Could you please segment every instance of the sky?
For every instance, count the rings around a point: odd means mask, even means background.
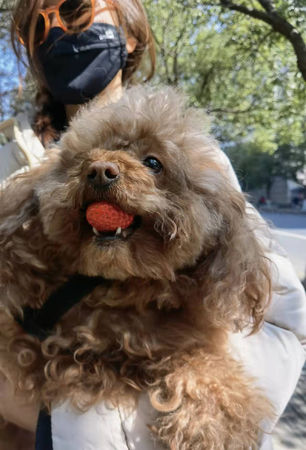
[[[4,120],[10,117],[10,97],[8,92],[15,88],[18,88],[19,82],[17,60],[12,48],[9,37],[5,35],[5,37],[0,38],[0,108],[0,120]],[[20,65],[20,69],[24,77],[26,71],[24,66]]]

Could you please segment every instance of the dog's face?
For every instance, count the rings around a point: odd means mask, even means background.
[[[175,93],[167,91],[154,94],[141,89],[141,93],[133,90],[120,102],[107,108],[87,111],[73,122],[72,128],[63,139],[59,156],[51,172],[38,189],[41,218],[44,224],[44,230],[49,239],[71,249],[73,255],[79,252],[79,270],[83,273],[121,279],[131,276],[158,279],[173,279],[176,270],[194,265],[201,254],[207,253],[216,246],[230,219],[228,215],[243,207],[243,198],[238,193],[231,197],[232,190],[228,185],[222,166],[215,159],[217,150],[213,141],[196,132],[197,123],[191,124],[199,119],[189,109],[189,116],[182,107]],[[133,216],[133,223],[125,228],[118,227],[112,231],[98,232],[86,220],[86,210],[92,203],[106,202]]]
[[[269,297],[269,270],[260,246],[256,240],[246,213],[244,196],[232,187],[227,175],[223,157],[214,140],[206,136],[203,129],[203,117],[192,109],[188,109],[179,95],[171,89],[157,90],[133,87],[118,103],[102,108],[95,106],[82,112],[72,123],[70,129],[63,137],[58,148],[50,151],[49,159],[41,167],[14,181],[0,199],[0,239],[4,234],[6,241],[23,227],[29,227],[33,218],[36,225],[42,224],[44,242],[32,243],[32,247],[45,246],[44,256],[52,253],[52,246],[56,247],[56,255],[70,271],[126,281],[130,277],[176,282],[178,276],[191,280],[196,289],[190,296],[202,296],[216,324],[237,324],[254,319],[255,328],[262,321],[264,309]],[[87,212],[93,205],[102,203],[131,219],[126,225],[98,232],[88,218]]]

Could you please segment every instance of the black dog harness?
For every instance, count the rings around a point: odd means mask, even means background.
[[[105,278],[99,277],[90,277],[78,274],[73,276],[65,283],[54,292],[53,292],[40,309],[36,309],[29,307],[25,307],[23,311],[23,319],[17,316],[15,319],[27,333],[38,338],[41,342],[50,335],[55,325],[64,314],[98,286],[106,282]]]
[[[28,307],[24,308],[23,319],[16,316],[16,321],[21,325],[24,331],[42,341],[51,334],[52,330],[59,319],[75,305],[80,302],[83,298],[95,289],[98,285],[105,284],[106,280],[101,277],[90,277],[78,274],[73,276],[65,283],[53,292],[40,309],[36,309]],[[36,435],[35,450],[53,450],[52,438],[51,419],[50,415],[45,411],[41,409],[38,419],[36,430]]]

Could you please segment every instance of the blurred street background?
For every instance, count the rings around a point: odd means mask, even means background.
[[[164,83],[176,86],[187,94],[191,104],[206,111],[208,115],[207,125],[203,122],[203,128],[210,129],[231,160],[243,189],[265,218],[273,224],[275,237],[286,250],[300,279],[306,285],[306,57],[306,0],[144,0],[156,42],[157,66],[153,84]],[[34,86],[29,68],[25,64],[17,63],[10,41],[10,29],[11,13],[14,0],[0,0],[0,122],[15,116],[21,112],[33,113]],[[275,448],[279,450],[287,449],[306,450],[306,373],[304,373],[296,392],[274,434]],[[0,134],[0,147],[5,144],[5,136]],[[21,54],[25,54],[24,49],[18,44]]]
[[[282,246],[287,252],[301,281],[304,283],[306,282],[306,213],[297,213],[283,212],[280,208],[279,212],[272,212],[265,210],[260,210],[262,215],[272,227],[275,237]]]
[[[295,450],[304,450],[306,447],[306,402],[305,398],[306,388],[306,365],[304,365],[303,372],[296,389],[295,393],[278,423],[273,434],[273,440],[274,450],[284,450],[288,449]]]
[[[266,220],[270,223],[275,237],[286,251],[294,266],[299,277],[306,288],[306,214],[285,212],[281,210],[274,212],[265,210],[260,212]],[[273,436],[273,441],[275,450],[283,450],[287,449],[300,450],[306,449],[306,363],[303,372],[296,389],[295,393],[285,411],[274,431]]]

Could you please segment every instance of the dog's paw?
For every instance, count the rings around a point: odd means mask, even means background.
[[[244,450],[258,447],[258,440],[261,434],[261,428],[263,420],[271,416],[271,406],[259,389],[254,388],[237,363],[229,358],[223,358],[210,355],[197,363],[194,358],[190,358],[191,365],[185,364],[175,372],[166,376],[156,391],[151,394],[151,401],[154,407],[159,410],[160,414],[153,428],[154,432],[165,446],[173,450]]]

